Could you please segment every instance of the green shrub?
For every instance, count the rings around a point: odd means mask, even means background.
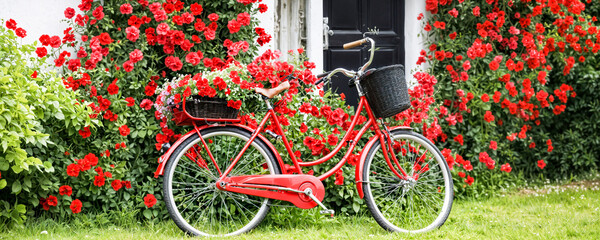
[[[50,193],[59,196],[55,192],[55,165],[61,161],[49,149],[54,148],[65,150],[56,131],[65,136],[73,136],[80,127],[90,125],[92,121],[87,117],[90,112],[83,104],[78,104],[76,93],[66,89],[55,73],[41,70],[45,58],[30,57],[35,49],[34,45],[20,45],[14,32],[4,27],[4,20],[0,29],[0,171],[1,175],[0,184],[0,221],[9,221],[21,224],[27,211],[33,213],[32,206],[38,206],[40,198],[48,198]]]

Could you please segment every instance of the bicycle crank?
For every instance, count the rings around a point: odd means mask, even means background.
[[[239,193],[267,198],[280,200],[289,202],[302,209],[310,209],[318,205],[324,208],[324,214],[328,214],[333,215],[333,211],[326,208],[321,202],[324,198],[325,194],[324,184],[315,176],[302,174],[300,175],[248,175],[242,176],[226,177],[216,182],[217,188],[224,191]]]

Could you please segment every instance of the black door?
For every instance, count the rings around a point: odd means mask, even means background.
[[[333,33],[329,38],[329,48],[324,50],[324,68],[326,72],[339,67],[355,70],[367,61],[369,57],[366,47],[345,50],[341,47],[345,43],[361,39],[364,33],[376,28],[380,33],[375,36],[368,35],[375,40],[377,49],[371,68],[375,68],[395,64],[404,64],[404,0],[324,0],[324,17],[328,18],[328,24]],[[358,106],[358,96],[355,89],[347,86],[348,78],[339,73],[336,79],[335,77],[330,86],[338,92],[347,95],[347,105]]]

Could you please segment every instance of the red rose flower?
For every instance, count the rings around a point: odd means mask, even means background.
[[[545,161],[542,159],[538,161],[537,162],[537,166],[541,169],[543,169],[546,165]]]
[[[130,107],[134,106],[135,104],[135,99],[131,97],[127,97],[125,100],[127,101],[127,106]]]
[[[481,97],[482,101],[485,102],[489,102],[490,99],[488,94],[484,93]]]
[[[131,72],[134,68],[134,62],[130,61],[132,60],[128,60],[123,63],[123,69],[127,72]]]
[[[17,25],[16,21],[14,19],[10,19],[6,22],[6,26],[8,29],[15,30]]]
[[[36,51],[35,51],[38,57],[41,58],[45,57],[47,55],[47,51],[45,47],[40,47],[36,48]]]
[[[454,32],[450,34],[449,33],[449,38],[453,40],[456,38],[457,34],[458,33]]]
[[[97,20],[101,20],[103,19],[105,15],[103,11],[103,6],[99,6],[92,12],[92,16],[96,18]]]
[[[52,48],[56,48],[60,47],[60,46],[62,42],[61,43],[61,38],[58,36],[52,36],[49,40],[49,44]]]
[[[42,205],[43,209],[47,211],[49,210],[50,206],[49,207],[48,202],[46,198],[40,198],[39,200],[39,204]]]
[[[486,111],[485,115],[484,116],[484,120],[488,122],[491,122],[495,120],[495,118],[491,111]]]
[[[219,15],[215,13],[212,13],[208,15],[208,19],[213,22],[217,21],[219,19]]]
[[[77,200],[73,200],[70,206],[70,208],[74,214],[80,213],[81,211],[82,206],[82,202],[80,200],[76,199]]]
[[[501,166],[500,170],[505,172],[510,173],[512,169],[509,163],[506,163],[502,165]]]
[[[57,197],[52,195],[51,195],[46,199],[46,203],[50,206],[57,206],[58,202],[57,201]]]
[[[197,3],[194,3],[190,5],[190,8],[192,15],[201,15],[203,10],[203,9],[202,5],[201,5]]]
[[[92,183],[96,186],[100,187],[104,185],[105,185],[105,180],[104,176],[98,176],[98,175],[94,177],[94,182]]]
[[[182,67],[182,63],[180,59],[178,57],[174,56],[169,56],[165,58],[165,65],[174,72],[180,70]]]
[[[495,71],[499,68],[500,64],[496,61],[491,61],[489,64],[489,66],[490,70]]]
[[[71,196],[72,194],[72,189],[71,187],[67,185],[64,185],[59,188],[59,193],[60,195],[64,195]]]
[[[490,143],[489,148],[495,150],[497,150],[497,142],[495,141],[490,141]]]
[[[96,155],[92,153],[87,154],[84,158],[91,166],[96,166],[98,163],[98,159]]]
[[[152,208],[157,202],[157,201],[154,195],[152,194],[147,194],[144,198],[144,203],[148,208]]]
[[[142,60],[144,56],[142,51],[138,49],[134,49],[129,55],[130,59],[131,62],[136,63]]]
[[[307,125],[305,123],[301,123],[299,130],[303,133],[305,133],[308,129]]]
[[[453,140],[457,142],[462,146],[464,142],[462,134],[457,135],[456,138],[455,136]]]
[[[445,22],[435,21],[433,26],[436,28],[441,29],[445,29],[446,24]]]
[[[191,52],[187,54],[185,59],[186,61],[194,66],[198,65],[201,61],[201,56],[197,55],[199,54],[195,52]]]
[[[89,127],[85,126],[83,130],[80,130],[78,131],[79,133],[84,139],[90,137],[91,135],[91,130],[90,132]]]
[[[72,59],[68,61],[67,66],[68,64],[68,69],[74,72],[78,70],[81,65],[81,60],[79,59]]]
[[[139,37],[140,32],[138,28],[134,26],[131,26],[126,28],[126,35],[127,39],[133,42],[136,42]]]
[[[480,8],[481,7],[477,6],[475,7],[474,7],[472,11],[473,15],[478,17],[479,15],[480,17]]]
[[[74,163],[68,165],[66,171],[69,176],[76,177],[79,175],[80,170],[81,170],[79,165]]]
[[[22,28],[17,28],[15,31],[16,35],[19,37],[23,38],[27,36],[26,32],[27,31]]]
[[[343,185],[344,181],[343,171],[341,169],[337,171],[336,170],[335,177],[335,182],[333,182],[337,185]]]
[[[122,185],[124,185],[126,189],[130,189],[131,187],[131,182],[129,181],[122,181]]]
[[[140,107],[146,110],[150,110],[152,107],[153,102],[151,100],[147,99],[143,99],[140,105]]]
[[[130,130],[127,125],[121,125],[123,126],[119,127],[119,132],[122,136],[126,136],[129,135],[130,131]]]
[[[250,14],[246,12],[243,12],[238,14],[236,20],[243,26],[248,26],[250,24],[251,18]]]
[[[115,192],[116,191],[117,191],[122,188],[122,182],[119,180],[116,179],[112,181],[111,185]]]
[[[258,8],[260,13],[263,13],[267,11],[268,10],[268,6],[265,4],[259,4]]]
[[[329,135],[327,141],[329,145],[335,146],[338,142],[338,137],[332,134],[333,135]]]
[[[131,14],[133,9],[131,5],[129,4],[122,4],[120,7],[120,12],[123,14]]]
[[[110,95],[114,95],[118,93],[119,92],[119,88],[116,84],[116,78],[115,81],[114,81],[110,84],[109,85],[107,90]]]
[[[470,186],[473,184],[474,180],[470,175],[466,177],[468,178],[466,180],[465,178],[465,183],[466,183]]]

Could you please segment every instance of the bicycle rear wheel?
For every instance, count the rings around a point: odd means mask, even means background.
[[[363,171],[363,186],[366,202],[372,215],[379,225],[388,231],[417,233],[431,230],[443,225],[450,213],[453,199],[453,181],[447,163],[437,148],[428,140],[421,135],[410,131],[397,130],[392,132],[393,151],[401,167],[406,171],[408,178],[402,179],[392,172],[385,159],[379,142],[375,143],[371,148],[368,153]],[[396,167],[396,163],[391,163]]]
[[[193,135],[182,143],[173,153],[166,166],[163,189],[166,205],[170,215],[178,227],[189,234],[201,236],[230,236],[240,234],[251,230],[263,220],[270,208],[270,199],[219,190],[216,186],[216,182],[220,175],[217,169],[206,152],[198,135]],[[204,130],[201,133],[211,152],[221,172],[225,171],[250,138],[250,133],[233,127],[217,127]],[[273,154],[262,140],[256,138],[228,176],[275,174],[280,174],[280,169]]]

